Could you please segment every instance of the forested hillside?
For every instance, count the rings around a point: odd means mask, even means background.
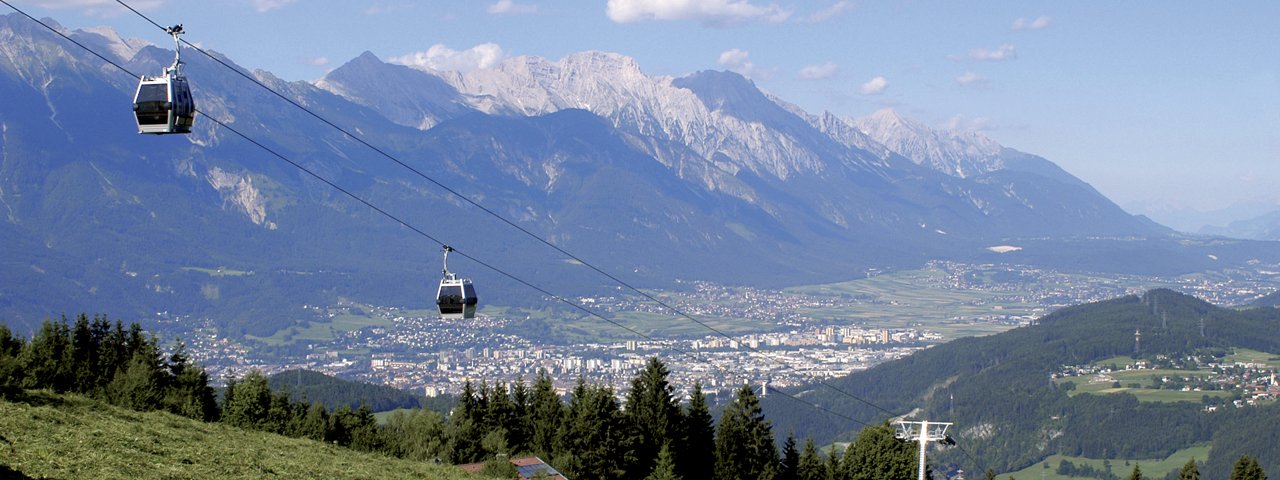
[[[1148,402],[1127,393],[1070,395],[1071,386],[1053,383],[1051,376],[1065,366],[1086,364],[1119,356],[1152,361],[1221,352],[1238,347],[1265,352],[1280,352],[1280,309],[1238,311],[1218,308],[1196,298],[1165,290],[1157,290],[1141,295],[1067,308],[1041,318],[1038,324],[987,337],[956,340],[830,383],[892,412],[907,413],[919,408],[918,417],[956,423],[955,437],[973,458],[952,451],[939,454],[938,460],[965,466],[971,462],[1000,471],[1016,471],[1055,453],[1096,458],[1159,458],[1197,443],[1213,442],[1205,479],[1223,478],[1242,453],[1257,457],[1268,471],[1280,471],[1280,442],[1259,440],[1280,436],[1280,405],[1220,409],[1209,414],[1201,402]],[[783,398],[769,400],[765,409],[782,427],[810,433],[821,442],[849,434],[848,423],[799,409]],[[886,417],[886,413],[820,385],[798,393],[802,398],[869,422]],[[1135,331],[1141,331],[1141,346],[1135,345]]]

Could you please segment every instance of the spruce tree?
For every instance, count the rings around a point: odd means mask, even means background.
[[[745,385],[737,391],[737,396],[722,413],[715,440],[716,450],[715,478],[719,480],[733,480],[747,478],[769,478],[777,473],[777,455],[771,430],[771,424],[764,417],[759,401],[750,385]]]
[[[695,383],[692,390],[689,403],[685,412],[682,416],[683,425],[681,429],[684,433],[682,462],[677,464],[677,472],[685,479],[710,479],[714,475],[715,461],[715,429],[712,416],[700,383]]]
[[[23,371],[20,363],[19,356],[26,344],[24,339],[13,334],[5,324],[0,323],[0,397],[15,392],[21,388],[23,380],[22,375]]]
[[[851,480],[907,480],[917,478],[917,444],[896,438],[893,428],[886,423],[881,425],[864,428],[859,434],[855,442],[846,450],[841,466],[844,478]]]
[[[540,370],[538,377],[535,382],[527,414],[528,418],[527,423],[531,426],[530,435],[529,451],[543,459],[550,459],[555,447],[557,437],[564,415],[564,405],[555,391],[551,380],[545,370]]]
[[[796,447],[795,437],[793,433],[789,433],[783,445],[782,456],[777,478],[779,480],[796,480],[798,476],[800,454]]]
[[[636,464],[628,467],[631,478],[639,478],[653,470],[659,451],[664,444],[677,442],[684,437],[681,427],[681,415],[680,408],[674,397],[674,388],[668,383],[669,369],[655,356],[646,365],[634,378],[626,399],[625,418],[635,435],[629,442],[634,450]],[[679,452],[669,452],[678,465],[682,460]]]
[[[573,393],[557,447],[555,457],[569,478],[613,479],[621,478],[624,473],[623,468],[631,463],[622,447],[625,426],[619,406],[610,388],[596,385],[588,385],[580,377]]]
[[[1197,465],[1194,458],[1191,458],[1181,469],[1178,476],[1178,480],[1200,480],[1200,476]]]
[[[72,349],[69,332],[65,317],[57,322],[47,318],[42,324],[41,328],[27,345],[20,356],[20,361],[24,375],[23,388],[48,388],[60,393],[69,391],[74,383],[75,378],[71,360]]]
[[[221,421],[230,425],[247,429],[265,431],[269,426],[272,395],[268,382],[261,372],[255,369],[246,375],[242,380],[233,383],[229,382],[224,398]]]
[[[1143,480],[1144,478],[1139,466],[1136,463],[1131,473],[1127,479],[1130,480]]]
[[[1230,478],[1230,480],[1265,480],[1268,478],[1257,460],[1247,455],[1242,455],[1234,465]]]
[[[800,455],[798,463],[796,476],[797,480],[827,480],[828,476],[822,459],[818,453],[814,442],[811,438],[807,438],[804,447],[803,451]]]
[[[512,394],[513,418],[508,434],[511,450],[518,453],[529,451],[531,428],[529,412],[530,406],[530,393],[523,377],[519,377],[514,385]]]
[[[672,458],[669,443],[662,445],[660,450],[654,467],[652,471],[648,476],[644,477],[644,480],[681,480],[682,478],[675,472],[675,464]]]

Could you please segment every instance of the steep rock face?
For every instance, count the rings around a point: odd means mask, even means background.
[[[398,65],[384,63],[370,52],[365,52],[357,58],[330,72],[322,79],[316,82],[317,87],[378,111],[395,123],[424,130],[432,127],[444,120],[460,116],[472,110],[465,98],[458,91],[434,75]]]
[[[844,121],[894,152],[910,159],[917,164],[960,178],[968,178],[1004,168],[1004,163],[1001,157],[1003,147],[986,137],[974,132],[952,131],[944,132],[934,130],[918,122],[902,117],[891,109],[883,109],[866,118]]]

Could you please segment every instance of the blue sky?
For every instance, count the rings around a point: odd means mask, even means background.
[[[1280,1],[1205,2],[1134,1],[1122,2],[950,1],[593,0],[375,1],[337,0],[125,0],[162,24],[185,23],[188,40],[222,52],[246,67],[263,69],[289,80],[313,80],[367,50],[386,60],[424,63],[443,68],[473,68],[512,56],[533,55],[554,59],[583,50],[612,51],[635,58],[647,74],[679,76],[704,69],[734,70],[751,77],[761,88],[810,111],[862,117],[886,106],[931,125],[980,129],[1004,145],[1047,157],[1136,213],[1157,213],[1166,208],[1213,210],[1243,202],[1280,204],[1280,59]],[[37,16],[50,16],[70,28],[110,25],[126,37],[139,37],[163,45],[167,38],[111,0],[21,0],[14,2]]]

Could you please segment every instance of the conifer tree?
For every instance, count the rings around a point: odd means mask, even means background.
[[[842,460],[848,449],[842,449],[837,446],[833,446],[831,450],[827,456],[827,460],[825,464],[825,472],[828,480],[847,480],[846,472],[841,467]]]
[[[984,480],[995,480],[996,475],[994,470],[990,468],[988,468],[985,473],[984,478]]]
[[[555,391],[551,380],[545,370],[540,370],[530,400],[527,423],[531,425],[529,450],[535,455],[545,459],[551,458],[564,415],[564,405]]]
[[[714,475],[715,461],[715,430],[712,416],[700,383],[695,383],[692,390],[689,403],[685,412],[682,416],[683,422],[682,430],[684,434],[683,461],[677,464],[677,472],[685,479],[710,479]]]
[[[513,387],[512,397],[513,416],[508,434],[511,450],[516,453],[529,451],[531,428],[529,412],[530,406],[530,393],[523,377],[519,377]]]
[[[864,428],[859,434],[855,442],[846,451],[840,468],[844,473],[843,478],[854,480],[907,480],[917,478],[917,444],[896,438],[893,428],[886,423],[881,425]]]
[[[637,463],[627,467],[633,478],[641,478],[645,474],[653,470],[659,451],[664,444],[679,442],[685,437],[681,429],[681,413],[679,405],[674,398],[674,388],[668,382],[669,370],[658,358],[653,357],[632,381],[631,388],[626,398],[626,419],[635,435],[631,443]],[[679,452],[669,452],[676,463],[680,463],[682,459]]]
[[[1247,455],[1242,455],[1234,465],[1230,478],[1230,480],[1265,480],[1268,478],[1257,460]]]
[[[328,411],[318,401],[310,405],[307,409],[300,428],[297,435],[301,438],[306,438],[318,441],[324,441],[326,437],[329,421]]]
[[[170,385],[164,400],[165,407],[172,413],[203,421],[213,421],[217,415],[217,407],[214,390],[208,384],[208,376],[204,369],[190,363],[185,352],[185,346],[180,341],[169,358],[168,369],[171,376]]]
[[[256,368],[246,375],[242,380],[229,382],[224,394],[224,398],[221,421],[230,425],[248,429],[265,431],[269,425],[269,418],[272,400],[272,394],[269,388],[267,379]]]
[[[71,358],[75,389],[82,393],[96,394],[100,383],[98,364],[100,360],[100,339],[95,339],[92,327],[86,314],[82,313],[77,318],[71,333],[71,340],[72,351]]]
[[[21,337],[14,335],[5,324],[0,323],[0,397],[22,388],[22,367],[19,362],[19,356],[25,347],[25,340]]]
[[[162,407],[166,388],[166,377],[158,361],[158,353],[154,351],[154,347],[146,346],[137,349],[133,358],[123,372],[117,373],[106,389],[107,400],[115,405],[140,411],[154,410]]]
[[[1139,466],[1135,463],[1134,467],[1131,473],[1127,479],[1130,480],[1142,480],[1145,478],[1142,473]]]
[[[782,456],[777,478],[779,480],[796,480],[798,477],[799,462],[800,454],[796,447],[795,437],[793,433],[789,433],[783,445]]]
[[[800,455],[798,463],[796,476],[797,480],[828,480],[828,476],[822,459],[818,453],[814,441],[807,437],[803,451]]]
[[[23,388],[49,388],[59,393],[69,391],[75,379],[71,364],[72,347],[69,336],[69,329],[64,316],[61,321],[45,320],[40,329],[32,339],[20,356],[20,362],[24,375]]]
[[[1197,465],[1194,458],[1191,458],[1181,469],[1178,476],[1178,480],[1200,480],[1200,476]]]
[[[771,430],[771,425],[764,417],[759,401],[750,385],[745,385],[737,391],[737,396],[725,409],[721,416],[715,439],[716,456],[715,478],[719,480],[733,480],[745,478],[771,478],[776,472],[778,459]]]
[[[681,480],[682,478],[675,472],[675,466],[670,449],[670,444],[666,443],[661,447],[654,467],[652,471],[648,476],[644,477],[644,480]]]
[[[475,389],[471,382],[467,381],[459,398],[458,403],[451,415],[449,424],[450,430],[450,458],[453,463],[469,463],[479,461],[483,459],[484,454],[481,442],[484,434],[484,413],[482,409],[480,395]],[[481,391],[488,391],[483,386]]]
[[[621,478],[624,472],[623,467],[632,463],[621,446],[624,439],[624,422],[617,402],[611,388],[595,385],[588,385],[580,378],[573,392],[555,456],[558,462],[563,458],[562,467],[570,478],[614,479]]]

